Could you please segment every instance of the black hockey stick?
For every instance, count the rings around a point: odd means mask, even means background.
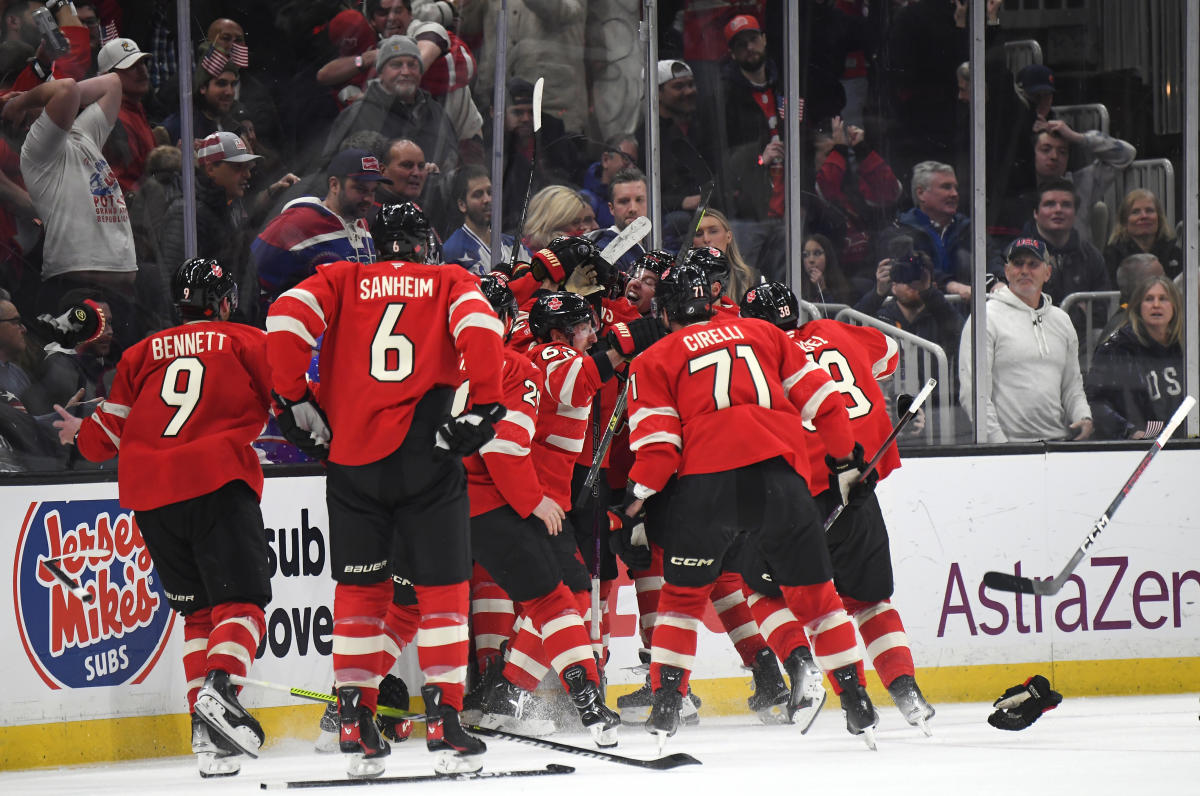
[[[984,574],[983,581],[987,587],[1002,591],[1041,595],[1053,595],[1059,592],[1105,527],[1109,524],[1116,511],[1156,454],[1162,449],[1196,402],[1195,398],[1189,395],[1185,397],[1164,428],[1105,511],[1093,525],[1090,531],[1064,568],[1051,580],[1037,580],[1008,573],[989,571]]]
[[[552,763],[541,769],[466,772],[439,774],[385,776],[369,779],[352,779],[346,778],[319,780],[308,780],[260,783],[260,789],[267,790],[300,789],[353,786],[384,785],[403,783],[474,780],[553,775],[574,773],[575,767]]]
[[[684,261],[686,254],[692,247],[692,241],[706,213],[715,185],[714,181],[710,180],[701,188],[700,201],[691,219],[679,249],[676,254],[674,263],[677,267]]]
[[[627,398],[628,380],[621,387],[613,412],[603,436],[597,446],[593,462],[586,476],[576,500],[575,508],[579,509],[585,501],[597,479],[603,463],[604,456],[611,444],[626,406]]]
[[[879,461],[898,436],[901,431],[912,419],[937,384],[936,379],[930,378],[912,401],[888,436],[855,481],[855,485],[862,483],[877,466]],[[823,530],[827,533],[833,525],[845,510],[845,504],[839,503],[825,520]]]
[[[701,761],[685,753],[677,753],[649,760],[626,757],[607,752],[568,745],[545,739],[526,736],[495,729],[491,729],[474,726],[469,726],[465,728],[475,734],[505,739],[550,750],[652,770],[667,770],[686,765],[700,765]]]
[[[539,133],[542,125],[542,103],[544,87],[544,77],[539,77],[534,84],[532,100],[533,128],[533,137],[529,177],[525,196],[518,225],[514,233],[512,250],[509,265],[509,274],[514,270],[521,247],[521,240],[532,193],[532,188],[537,165]]]
[[[57,580],[61,583],[76,597],[85,603],[91,603],[94,599],[94,595],[86,590],[79,582],[72,578],[64,572],[57,566],[57,562],[62,559],[45,559],[40,564]]]

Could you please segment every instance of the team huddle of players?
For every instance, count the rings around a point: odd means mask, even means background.
[[[287,440],[325,463],[334,595],[333,663],[336,704],[321,724],[335,733],[352,777],[379,777],[393,741],[407,739],[412,724],[378,707],[408,708],[407,690],[389,672],[404,646],[416,641],[429,749],[438,772],[478,771],[485,744],[463,728],[464,702],[494,726],[520,727],[531,692],[552,668],[597,746],[612,747],[622,719],[666,738],[697,712],[689,687],[701,617],[711,600],[756,683],[749,706],[765,720],[811,726],[826,699],[824,677],[841,700],[848,730],[873,746],[877,714],[866,691],[858,637],[907,722],[923,727],[934,712],[919,691],[901,620],[893,605],[889,540],[872,484],[900,464],[893,448],[865,478],[865,453],[877,450],[892,428],[878,380],[897,367],[897,346],[878,331],[818,319],[799,326],[798,302],[786,286],[770,282],[750,290],[739,308],[723,296],[730,264],[717,249],[693,249],[678,263],[662,251],[641,257],[626,283],[587,238],[557,238],[526,262],[479,279],[462,269],[416,261],[385,206],[375,236],[380,262],[330,262],[275,301],[262,331],[229,322],[238,287],[215,260],[188,260],[175,277],[174,296],[188,324],[151,336],[125,353],[109,397],[86,422],[63,417],[61,434],[90,459],[117,454],[121,504],[134,510],[172,607],[184,614],[184,661],[194,748],[203,777],[236,774],[242,755],[256,756],[264,731],[237,698],[263,633],[270,588],[261,513],[262,470],[251,446],[271,410]],[[614,552],[628,568],[636,588],[649,667],[644,688],[618,699],[619,714],[605,705],[606,601],[618,568]],[[623,406],[628,428],[606,449],[601,433]],[[472,642],[480,685],[467,695]],[[597,455],[606,467],[585,489],[585,476]],[[842,516],[825,532],[823,519],[844,503]],[[319,346],[318,381],[305,376]],[[204,345],[175,346],[181,334]]]

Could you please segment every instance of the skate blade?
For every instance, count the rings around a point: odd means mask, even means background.
[[[618,740],[617,727],[605,728],[601,725],[594,725],[588,728],[592,736],[593,741],[598,748],[605,749],[614,748],[618,746]]]
[[[861,735],[868,748],[872,751],[877,751],[877,747],[875,735],[875,727],[868,727],[862,731]]]
[[[240,762],[236,756],[217,757],[215,753],[207,752],[197,754],[198,764],[198,772],[201,778],[213,778],[235,776],[240,772]]]
[[[361,753],[347,755],[347,775],[353,779],[371,779],[381,776],[386,769],[386,764],[382,758],[367,758]]]
[[[632,706],[619,709],[622,724],[633,725],[644,725],[650,714],[650,706]]]
[[[794,723],[800,726],[800,730],[801,734],[806,734],[819,716],[827,698],[827,692],[822,688],[817,701],[809,700],[809,705],[805,705],[803,701],[797,708],[792,718]]]
[[[340,746],[340,738],[338,733],[323,730],[314,744],[314,752],[322,754],[337,753],[341,751]]]
[[[202,694],[196,699],[195,710],[212,731],[216,732],[236,747],[243,753],[252,758],[257,759],[261,741],[248,727],[235,728],[229,724],[225,718],[225,707],[216,697],[210,694]]]
[[[533,737],[543,737],[553,734],[556,730],[554,721],[546,719],[524,719],[498,714],[483,714],[477,725],[487,729],[493,729]]]
[[[464,755],[448,750],[443,750],[435,754],[434,768],[435,774],[454,774],[479,772],[482,768],[482,755]]]
[[[755,713],[761,723],[765,725],[783,725],[792,723],[792,719],[788,716],[787,703],[785,702],[780,704],[774,705],[755,711]]]
[[[658,730],[653,731],[657,738],[657,751],[659,757],[663,756],[666,741],[670,734],[664,731]]]
[[[912,723],[920,729],[926,737],[932,737],[932,732],[928,724],[927,719],[923,716],[918,716]]]

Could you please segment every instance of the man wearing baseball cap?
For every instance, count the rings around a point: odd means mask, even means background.
[[[323,200],[310,195],[287,202],[279,216],[272,220],[251,245],[251,254],[257,267],[263,311],[279,295],[313,273],[320,263],[347,260],[368,263],[377,260],[376,248],[365,219],[373,208],[376,189],[380,183],[392,184],[383,174],[379,160],[367,150],[345,149],[335,154],[326,169],[327,190]]]
[[[989,361],[990,383],[981,383],[980,389],[986,394],[988,442],[1031,442],[1047,440],[1084,440],[1092,435],[1093,425],[1079,364],[1077,334],[1068,316],[1041,291],[1051,274],[1045,242],[1033,237],[1018,237],[1006,249],[1005,281],[988,296],[985,351]],[[970,416],[973,410],[970,324],[965,324],[959,351],[960,402]]]
[[[102,151],[125,192],[133,191],[140,183],[146,159],[155,145],[143,103],[151,87],[147,59],[149,54],[142,52],[136,42],[127,38],[115,38],[101,47],[97,56],[98,74],[114,73],[120,78],[123,94],[117,122]]]

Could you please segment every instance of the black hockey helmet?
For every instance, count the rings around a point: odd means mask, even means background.
[[[595,322],[591,304],[583,297],[573,293],[563,292],[542,294],[535,302],[529,313],[528,320],[530,330],[536,340],[546,343],[550,338],[551,329],[558,329],[565,332],[576,325],[585,322]]]
[[[701,268],[708,278],[710,283],[719,281],[722,295],[727,291],[730,278],[731,268],[728,258],[723,252],[713,247],[701,247],[691,249],[683,263]]]
[[[655,298],[659,306],[666,312],[668,320],[685,325],[710,318],[713,314],[710,292],[711,281],[703,269],[695,265],[686,262],[678,266],[673,265],[663,272],[657,285]]]
[[[492,272],[480,278],[481,290],[502,323],[507,327],[510,323],[515,322],[518,308],[515,297],[508,285],[508,277],[502,273]]]
[[[635,273],[641,270],[648,270],[652,272],[657,276],[661,277],[663,271],[672,265],[674,261],[674,256],[663,250],[650,250],[642,255],[636,260],[630,273]]]
[[[740,316],[744,318],[755,318],[767,321],[784,330],[797,328],[799,321],[799,304],[797,298],[787,285],[777,281],[771,281],[754,287],[745,294],[740,306]]]
[[[172,281],[172,297],[182,316],[189,319],[202,319],[218,317],[222,299],[229,298],[231,312],[238,308],[238,283],[214,258],[193,258],[184,262],[177,271]]]
[[[382,260],[402,260],[419,263],[440,263],[440,247],[433,229],[421,208],[413,202],[383,204],[370,230]]]
[[[584,236],[558,236],[533,255],[533,260],[542,264],[552,279],[560,284],[564,283],[575,269],[590,264],[595,267],[598,284],[607,288],[615,278],[616,270],[601,256],[596,244]]]

